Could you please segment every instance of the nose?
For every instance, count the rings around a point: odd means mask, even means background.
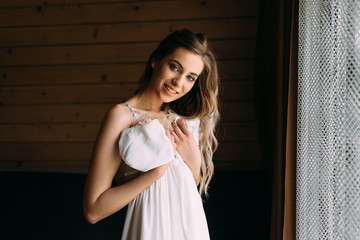
[[[182,87],[183,83],[184,83],[185,77],[182,75],[178,75],[180,76],[175,77],[172,79],[172,83],[173,85],[178,87]]]

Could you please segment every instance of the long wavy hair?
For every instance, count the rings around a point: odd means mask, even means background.
[[[212,160],[213,154],[217,148],[218,142],[215,136],[215,128],[220,118],[218,102],[219,82],[217,63],[214,55],[208,46],[206,38],[204,34],[195,34],[186,28],[172,33],[162,40],[159,45],[149,57],[145,70],[139,82],[139,86],[135,93],[142,93],[147,87],[150,81],[153,71],[151,64],[162,59],[166,56],[173,53],[178,48],[183,48],[201,57],[204,64],[204,68],[190,91],[179,99],[169,103],[164,103],[163,109],[168,108],[189,119],[200,118],[199,144],[200,150],[202,154],[202,158],[200,172],[200,181],[199,190],[200,194],[208,195],[207,189],[214,172],[214,165]]]

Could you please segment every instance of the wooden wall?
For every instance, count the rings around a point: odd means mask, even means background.
[[[195,32],[201,32],[207,35],[219,61],[222,86],[222,120],[220,134],[220,147],[214,158],[216,169],[258,169],[262,168],[258,135],[253,104],[255,50],[257,30],[258,1],[253,0],[223,1],[166,1],[76,0],[0,0],[0,168],[42,168],[86,168],[90,160],[94,141],[104,114],[109,107],[126,99],[132,95],[148,57],[159,41],[175,29],[189,28]]]

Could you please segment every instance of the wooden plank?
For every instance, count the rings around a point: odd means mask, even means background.
[[[0,101],[3,105],[18,104],[54,104],[75,103],[73,104],[82,103],[115,103],[122,102],[132,97],[137,87],[137,84],[95,84],[93,85],[79,85],[71,86],[73,85],[49,86],[39,86],[17,87],[3,87],[0,92]]]
[[[24,161],[0,161],[0,169],[17,170],[31,170],[54,171],[73,172],[77,170],[82,173],[86,173],[87,169],[89,166],[90,161],[53,161],[49,162],[39,161],[32,161],[28,162]],[[219,161],[215,159],[214,161],[215,169],[218,170],[262,170],[264,167],[262,161],[254,161],[253,159],[238,161]]]
[[[26,105],[0,106],[0,124],[25,123],[29,124],[34,123],[100,123],[104,117],[106,112],[113,104],[61,104],[59,105]],[[255,121],[255,116],[253,104],[252,102],[242,102],[239,101],[235,102],[226,102],[221,105],[221,121]]]
[[[89,123],[91,124],[0,124],[0,142],[66,142],[94,142],[99,129],[101,124],[95,124]]]
[[[131,63],[146,62],[151,53],[157,47],[158,43],[131,43],[127,44],[117,44],[95,45],[67,46],[26,47],[8,48],[0,48],[0,66],[24,66],[45,65],[68,64],[83,64],[106,63]],[[255,40],[250,39],[238,39],[236,40],[214,40],[209,43],[213,48],[219,60],[224,59],[255,58]]]
[[[0,142],[94,142],[97,134],[100,128],[100,124],[96,123],[76,124],[72,123],[70,124],[0,124]],[[254,141],[258,140],[258,133],[256,124],[252,122],[233,122],[231,123],[225,122],[220,125],[220,127],[223,131],[219,139],[226,141]]]
[[[220,98],[225,100],[228,101],[249,100],[255,99],[254,98],[254,81],[233,81],[229,82],[223,82],[221,85]]]
[[[242,1],[227,1],[224,5],[224,1],[168,1],[165,3],[162,1],[146,2],[129,2],[105,4],[90,4],[47,6],[21,8],[0,8],[0,27],[21,26],[48,25],[73,24],[106,23],[112,23],[134,21],[158,21],[188,19],[204,19],[238,17],[252,17],[258,15],[258,1],[244,0]]]
[[[0,162],[35,162],[37,161],[46,163],[47,162],[62,161],[60,162],[90,161],[92,152],[93,143],[0,143]],[[245,162],[250,161],[257,162],[261,160],[260,148],[258,143],[254,142],[250,143],[242,142],[220,142],[219,147],[214,156],[214,161],[230,161],[239,162],[243,161]]]
[[[166,22],[153,22],[129,23],[81,25],[42,27],[10,28],[0,28],[0,47],[10,47],[35,45],[78,44],[108,43],[141,42],[150,42],[148,41],[158,42],[171,32],[175,30],[186,28],[190,29],[195,32],[205,33],[208,39],[252,38],[256,39],[257,27],[257,18],[238,18],[236,19],[219,19],[197,20]]]
[[[0,143],[0,162],[7,161],[29,162],[36,161],[45,162],[60,161],[64,162],[83,161],[90,161],[94,143],[33,143]]]
[[[56,66],[41,66],[0,68],[0,85],[3,86],[26,85],[37,85],[68,84],[111,83],[137,83],[146,65],[141,63],[139,64],[135,63],[133,64],[108,64],[86,65]],[[219,73],[221,81],[232,80],[250,79],[254,78],[254,64],[252,60],[237,60],[233,61],[218,61],[219,67]]]
[[[16,0],[18,1],[10,0],[2,0],[0,3],[0,7],[8,7],[6,8],[14,7],[31,7],[42,6],[61,5],[65,5],[84,4],[95,3],[99,3],[103,4],[104,2],[105,1],[97,0],[46,0],[48,1],[40,0]],[[126,2],[130,0],[106,0],[106,3],[111,3]],[[169,1],[167,0],[144,0],[147,1]],[[145,1],[143,0],[131,0],[133,2]]]
[[[4,48],[0,49],[0,66],[29,66],[44,65],[67,64],[80,64],[103,63],[122,63],[145,62],[150,54],[156,47],[156,43],[143,43],[139,44],[120,44],[74,46],[60,46],[38,47],[10,48],[8,49]]]
[[[54,169],[55,170],[67,171],[65,170],[67,169],[72,172],[73,172],[74,169],[78,169],[82,170],[79,172],[84,172],[85,174],[88,167],[89,167],[90,161],[79,161],[74,161],[33,161],[29,162],[27,161],[21,162],[20,160],[20,164],[19,168],[26,170],[37,169],[50,170]],[[0,161],[0,165],[1,167],[1,163]]]
[[[21,167],[22,162],[20,160],[19,162],[15,161],[0,161],[0,170],[7,169],[20,169]]]
[[[221,161],[240,162],[245,163],[249,165],[253,164],[257,166],[258,165],[260,165],[261,161],[261,154],[260,147],[259,143],[255,142],[220,142],[219,146],[218,151],[215,152],[214,157],[214,161],[221,162]]]
[[[253,79],[255,76],[255,61],[252,59],[245,59],[247,60],[242,60],[236,61],[232,60],[228,61],[218,61],[219,67],[219,74],[220,78],[224,80],[239,79]]]
[[[218,133],[217,137],[219,141],[224,141],[228,142],[235,141],[259,141],[258,128],[256,122],[221,122],[219,126],[218,127]]]
[[[145,64],[141,63],[140,64],[134,63],[136,64],[108,64],[86,65],[56,66],[44,66],[20,67],[0,68],[0,85],[4,86],[21,85],[39,85],[46,84],[44,85],[61,84],[75,84],[98,83],[137,83],[141,75],[145,68]],[[241,70],[241,65],[244,65],[243,69],[247,69],[243,62],[238,62],[239,67]]]
[[[36,123],[100,123],[104,117],[106,112],[111,106],[113,104],[68,104],[70,105],[63,104],[58,105],[30,105],[0,106],[0,123],[4,124],[19,123],[29,123],[27,124]]]
[[[0,90],[0,101],[2,105],[23,104],[59,104],[98,103],[116,103],[121,102],[133,96],[137,87],[137,84],[129,83],[127,84],[106,84],[72,85],[46,86],[16,86],[2,87]],[[229,82],[224,85],[221,95],[220,94],[222,100],[248,100],[253,98],[253,82]]]
[[[220,112],[222,121],[255,121],[256,119],[255,115],[255,111],[253,102],[249,101],[234,101],[232,102],[224,102],[221,106]]]

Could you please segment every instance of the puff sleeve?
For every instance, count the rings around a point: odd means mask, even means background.
[[[143,125],[139,125],[123,130],[120,137],[119,144],[120,155],[125,163],[132,168],[144,172],[165,164],[174,159],[174,151],[171,142],[165,134],[165,129],[157,119],[155,119]]]

